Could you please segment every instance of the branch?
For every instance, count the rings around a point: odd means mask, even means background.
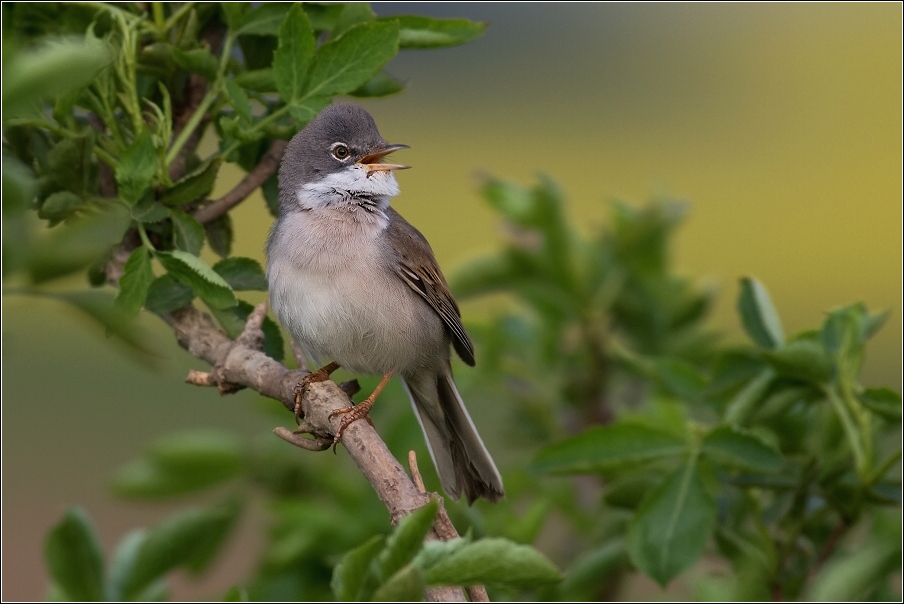
[[[249,172],[236,186],[222,197],[194,212],[194,218],[203,224],[209,223],[227,212],[240,203],[277,171],[284,151],[288,143],[282,140],[275,139],[256,167]]]
[[[267,309],[263,302],[251,314],[242,335],[234,342],[217,329],[210,317],[190,305],[177,310],[167,317],[180,345],[195,356],[208,362],[213,368],[210,373],[190,372],[188,381],[195,384],[215,386],[224,393],[247,387],[281,402],[290,411],[294,412],[296,384],[309,372],[305,370],[291,370],[263,353],[259,348],[260,324]],[[389,512],[391,521],[394,526],[404,517],[435,499],[440,503],[437,518],[427,538],[437,540],[457,539],[458,534],[448,517],[441,497],[418,488],[368,422],[358,421],[347,426],[343,432],[341,442]],[[349,398],[344,389],[330,381],[311,384],[307,389],[302,403],[304,420],[300,429],[314,437],[307,438],[286,428],[277,428],[273,431],[282,439],[308,450],[323,450],[330,447],[332,439],[342,420],[341,416],[330,417],[330,412],[349,406]],[[465,601],[464,591],[459,588],[444,587],[427,590],[428,601]],[[489,601],[482,587],[470,587],[467,592],[473,601]],[[344,383],[342,387],[354,391],[356,383]],[[414,475],[419,476],[415,461],[411,461]]]

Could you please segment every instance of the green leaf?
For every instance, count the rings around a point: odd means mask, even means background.
[[[235,339],[240,335],[244,328],[248,317],[255,307],[244,300],[239,300],[237,305],[223,310],[214,309],[210,310],[229,337]],[[263,352],[275,360],[282,361],[284,357],[284,342],[279,327],[268,315],[264,320],[262,327],[264,338]]]
[[[186,252],[177,250],[170,252],[158,252],[157,257],[166,270],[181,283],[192,288],[195,294],[200,297],[213,308],[224,309],[236,305],[236,298],[229,284],[198,257]]]
[[[50,230],[47,236],[35,241],[28,253],[27,268],[32,281],[37,284],[70,274],[102,260],[112,246],[121,240],[129,224],[128,216],[124,208],[118,204],[107,211],[97,212],[86,212]]]
[[[204,243],[205,233],[205,229],[200,223],[187,213],[173,209],[171,214],[173,233],[173,242],[176,248],[183,251],[196,256],[199,255]]]
[[[268,287],[267,278],[260,264],[254,259],[242,257],[231,257],[218,262],[213,268],[235,291],[245,291],[250,290],[267,291]]]
[[[242,469],[243,453],[240,441],[231,434],[210,430],[198,430],[189,432],[173,434],[158,440],[151,448],[146,458],[125,466],[116,476],[113,485],[118,494],[130,497],[151,498],[194,492],[233,478]]]
[[[247,602],[251,601],[247,588],[237,585],[230,588],[223,596],[222,601],[229,602]]]
[[[741,279],[741,290],[737,305],[746,332],[760,348],[774,349],[784,345],[784,335],[780,320],[766,289],[760,282],[755,279],[749,277]]]
[[[56,222],[66,219],[82,207],[87,204],[87,200],[76,194],[69,191],[59,191],[48,196],[41,205],[38,211],[38,217]]]
[[[151,356],[154,352],[147,347],[146,343],[133,320],[125,315],[115,306],[113,297],[109,292],[92,290],[90,291],[75,291],[52,294],[53,297],[68,304],[84,313],[104,327],[107,334],[115,334],[135,350]]]
[[[264,183],[261,187],[261,191],[271,216],[276,217],[278,216],[279,209],[278,188],[278,178],[276,174],[274,174],[264,182]]]
[[[348,94],[352,96],[359,97],[383,97],[398,93],[404,89],[404,85],[395,79],[383,72],[378,72],[366,82]]]
[[[194,297],[192,288],[177,281],[172,275],[167,274],[156,278],[150,285],[146,298],[145,307],[148,311],[159,314],[168,313],[191,302]]]
[[[94,160],[94,142],[95,136],[93,130],[86,130],[83,135],[65,138],[52,147],[46,157],[46,173],[50,181],[55,184],[58,188],[74,192],[83,198],[95,193],[96,183],[97,166]]]
[[[251,2],[223,2],[218,5],[223,12],[224,20],[227,24],[230,30],[234,33],[238,32],[251,10]]]
[[[132,573],[139,552],[147,537],[147,532],[142,529],[129,532],[118,544],[109,566],[109,578],[107,586],[107,601],[123,601],[122,588]]]
[[[568,570],[560,589],[566,600],[571,594],[575,596],[589,592],[596,593],[602,581],[614,571],[625,565],[626,561],[626,550],[624,538],[617,538],[579,554]],[[581,601],[576,599],[572,601]]]
[[[149,531],[138,551],[130,573],[122,585],[122,597],[126,600],[133,599],[152,583],[174,568],[183,567],[192,572],[197,573],[207,566],[221,546],[238,516],[241,508],[236,502],[228,502],[201,509],[187,510],[167,519]]]
[[[428,504],[401,520],[393,533],[388,539],[385,547],[378,557],[377,562],[381,576],[385,581],[410,562],[421,548],[425,537],[432,526],[438,507],[436,501],[431,500]]]
[[[832,371],[831,362],[821,344],[809,339],[800,339],[789,342],[775,350],[765,352],[764,357],[776,371],[779,375],[802,380],[818,385],[826,382],[830,379]]]
[[[396,20],[400,26],[400,35],[399,44],[400,48],[418,48],[422,49],[446,47],[462,44],[477,38],[487,29],[489,23],[475,22],[464,19],[439,19],[415,15],[402,15],[382,18],[378,21],[385,21]]]
[[[186,51],[182,50],[177,47],[172,47],[172,53],[173,59],[179,67],[187,71],[201,75],[210,82],[216,81],[219,69],[219,61],[207,48],[199,48]]]
[[[303,126],[317,115],[324,108],[330,104],[331,100],[329,97],[314,97],[306,99],[303,103],[296,105],[289,105],[289,114],[298,122],[299,126]]]
[[[111,59],[110,51],[102,44],[91,41],[57,38],[32,50],[16,53],[9,48],[3,52],[2,111],[4,124],[10,119],[21,114],[40,101],[57,97],[63,94],[90,84]]]
[[[230,104],[243,119],[250,122],[252,118],[251,107],[249,99],[243,88],[232,79],[225,80],[225,90],[230,100]]]
[[[536,456],[531,466],[534,471],[550,473],[585,473],[601,471],[628,463],[644,462],[666,457],[675,457],[683,454],[687,448],[687,443],[679,437],[641,425],[626,423],[617,423],[607,426],[593,427],[576,436],[568,438],[545,448]]]
[[[728,424],[744,424],[756,408],[757,404],[761,402],[776,377],[775,371],[769,367],[763,369],[732,397],[726,407],[723,418]]]
[[[900,394],[888,388],[884,388],[867,389],[858,396],[863,405],[878,415],[894,423],[900,423],[902,420],[902,399]]]
[[[135,204],[130,210],[131,217],[138,221],[146,224],[158,222],[171,216],[169,208],[154,200],[153,196],[148,194]]]
[[[115,170],[115,174],[120,198],[129,205],[133,205],[140,199],[151,184],[157,168],[157,156],[152,137],[148,130],[144,129],[124,151]]]
[[[375,15],[368,2],[350,2],[343,5],[335,23],[331,29],[332,37],[338,37],[352,27],[361,23],[371,22],[375,19]]]
[[[220,257],[225,258],[230,255],[234,233],[231,217],[229,213],[225,213],[214,220],[205,224],[204,227],[210,248]]]
[[[120,290],[115,299],[115,304],[122,313],[127,316],[135,316],[143,305],[154,277],[152,269],[150,253],[144,246],[140,246],[131,253],[124,267],[124,271],[120,280]]]
[[[901,554],[900,545],[895,546],[873,543],[868,543],[854,553],[835,557],[829,560],[816,577],[802,599],[806,601],[863,601],[868,599],[870,592],[880,585],[889,581],[889,575],[898,571],[901,565]]]
[[[373,564],[384,543],[383,535],[377,535],[358,547],[348,552],[334,569],[331,582],[333,593],[338,601],[362,601],[367,596],[365,590],[369,583],[375,583]]]
[[[218,158],[205,164],[179,180],[159,198],[159,202],[170,207],[180,207],[190,203],[205,200],[213,190],[222,160]]]
[[[288,18],[287,15],[293,7],[293,3],[273,2],[275,3],[260,3],[259,7],[245,15],[241,25],[235,33],[245,35],[268,35],[275,36],[279,33],[281,24]]]
[[[781,470],[784,461],[778,451],[758,436],[739,427],[728,425],[722,425],[710,431],[702,441],[702,451],[711,456],[718,462],[733,467],[737,467],[758,472],[772,473]]]
[[[560,581],[562,576],[559,570],[545,557],[532,547],[515,543],[502,538],[486,538],[474,542],[458,543],[454,540],[447,542],[429,542],[424,545],[423,555],[417,555],[415,565],[422,569],[426,585],[459,585],[463,586],[484,584],[508,586],[518,588],[530,588]]]
[[[628,533],[628,550],[634,564],[643,572],[664,586],[674,577],[694,564],[702,554],[716,518],[715,505],[704,489],[697,472],[696,463],[691,462],[665,479],[661,485],[647,495],[630,523]]]
[[[246,71],[236,75],[234,79],[235,84],[245,89],[251,90],[256,92],[265,93],[277,92],[277,89],[273,72],[270,68]]]
[[[397,22],[372,22],[358,25],[350,29],[337,39],[329,41],[318,49],[310,68],[310,75],[304,89],[304,97],[327,97],[352,91],[366,82],[397,53],[399,31]]]
[[[628,509],[633,509],[637,508],[647,493],[659,483],[658,476],[651,474],[644,474],[637,476],[632,475],[624,477],[618,480],[608,487],[604,496],[604,500],[607,505]]]
[[[379,602],[419,602],[425,600],[425,586],[420,570],[412,563],[399,570],[386,580],[373,594],[372,601]]]
[[[104,566],[102,550],[95,530],[86,514],[78,508],[70,508],[60,522],[53,527],[46,538],[44,551],[46,563],[50,574],[57,586],[62,589],[68,599],[74,601],[99,601],[104,599],[103,588]]]
[[[302,101],[305,83],[315,51],[315,42],[312,28],[305,12],[300,4],[294,4],[279,28],[279,45],[274,54],[272,71],[277,89],[283,101],[289,104],[295,104]]]

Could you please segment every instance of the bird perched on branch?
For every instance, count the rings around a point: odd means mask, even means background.
[[[408,146],[385,143],[368,111],[354,105],[340,104],[327,107],[289,142],[279,170],[279,215],[267,243],[270,305],[309,361],[325,365],[305,378],[299,387],[325,379],[341,365],[352,372],[383,375],[375,391],[359,404],[336,411],[345,415],[334,440],[338,442],[346,425],[365,416],[392,375],[400,376],[418,417],[444,490],[455,499],[464,494],[470,503],[480,496],[494,502],[505,495],[501,478],[466,409],[453,380],[450,362],[450,345],[468,366],[475,364],[473,346],[461,322],[460,313],[425,237],[388,205],[399,189],[393,172],[408,166],[383,162],[387,155]]]

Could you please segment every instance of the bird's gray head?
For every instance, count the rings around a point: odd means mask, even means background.
[[[408,167],[380,162],[387,155],[408,145],[389,144],[382,138],[371,115],[363,108],[348,103],[328,106],[302,130],[294,136],[285,150],[279,172],[279,195],[282,212],[298,209],[309,210],[347,205],[370,209],[385,209],[389,198],[398,194],[398,186],[392,171]]]

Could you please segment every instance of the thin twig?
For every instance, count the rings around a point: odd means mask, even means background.
[[[209,223],[227,212],[240,203],[252,193],[277,171],[284,151],[288,143],[282,140],[277,139],[272,141],[270,147],[261,159],[257,166],[253,169],[231,190],[222,197],[194,212],[194,218],[203,224]]]

